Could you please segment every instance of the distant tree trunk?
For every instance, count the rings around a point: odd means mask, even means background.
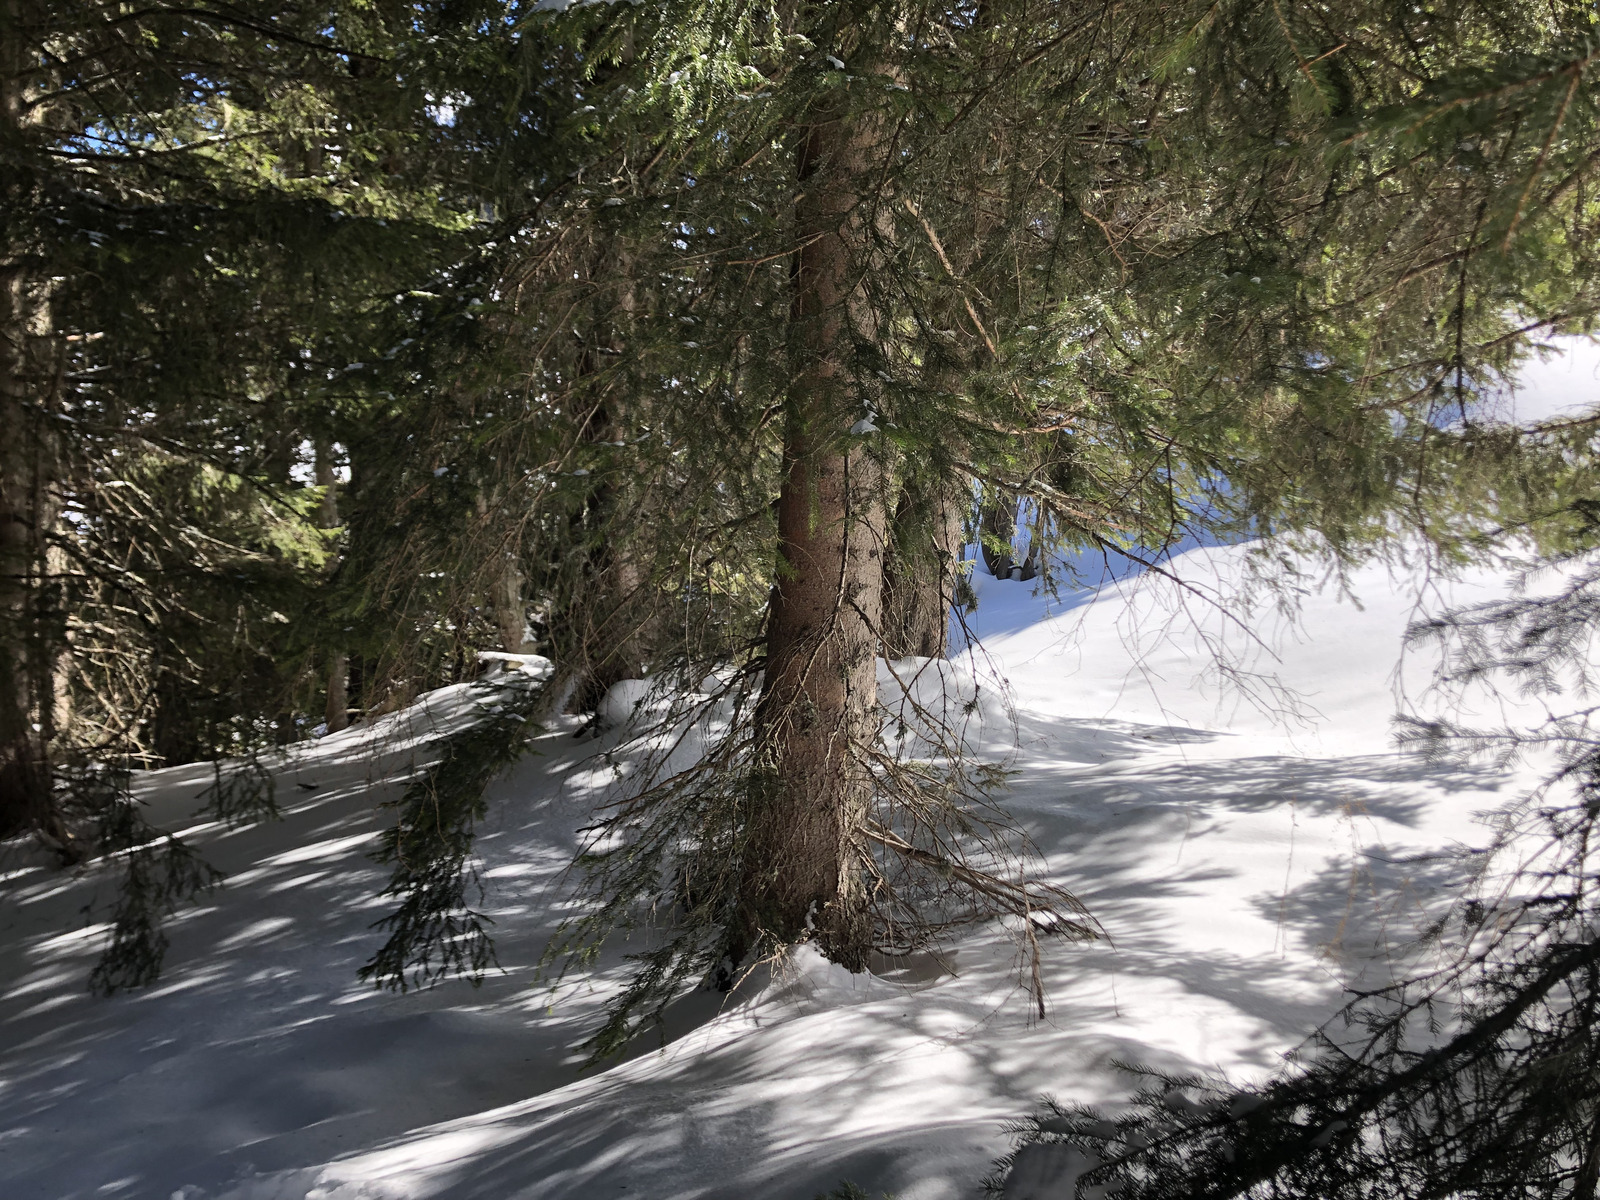
[[[330,659],[325,706],[325,726],[328,733],[338,732],[349,726],[348,659],[344,653],[337,653]]]
[[[523,577],[517,549],[519,539],[502,535],[498,551],[499,561],[491,570],[488,586],[488,603],[498,632],[501,649],[509,653],[522,652],[527,624]],[[494,528],[505,530],[511,518],[495,493],[478,492],[476,509],[479,520],[485,527],[489,542],[495,542]]]
[[[947,655],[950,617],[959,581],[962,525],[959,501],[951,488],[942,482],[930,484],[912,478],[903,486],[891,528],[889,547],[885,562],[882,640],[884,657],[895,658],[910,656],[941,658]]]
[[[647,669],[655,644],[657,626],[646,592],[647,576],[622,525],[625,489],[607,481],[597,486],[588,503],[583,522],[598,526],[598,539],[585,561],[577,590],[556,618],[564,646],[560,654],[572,685],[567,711],[576,713],[592,711],[612,685],[622,680],[640,678]]]
[[[736,950],[748,950],[758,939],[791,942],[811,931],[823,953],[851,969],[863,969],[872,938],[857,842],[868,811],[874,782],[858,753],[876,735],[876,663],[882,596],[884,529],[881,468],[860,437],[847,432],[863,411],[850,346],[876,333],[861,282],[870,232],[866,214],[881,135],[878,120],[828,115],[808,130],[799,147],[798,251],[790,339],[796,374],[786,412],[784,470],[778,507],[779,563],[769,619],[765,685],[756,716],[758,767],[752,786],[742,891],[743,928],[735,931]]]
[[[348,711],[363,713],[367,707],[367,695],[371,678],[375,673],[364,656],[358,652],[348,656]]]
[[[501,648],[507,653],[518,654],[524,652],[529,633],[523,575],[516,552],[509,549],[503,552],[503,560],[493,581],[490,602],[498,629]]]
[[[508,653],[520,653],[524,644],[527,624],[523,591],[523,580],[516,555],[510,550],[504,552],[503,560],[493,583],[491,605],[499,631],[501,648]]]
[[[580,593],[564,621],[572,644],[568,655],[575,682],[570,707],[573,712],[591,711],[614,683],[643,675],[659,642],[660,630],[649,592],[649,572],[634,534],[651,500],[631,480],[606,471],[597,480],[582,517],[593,547],[587,558]],[[580,357],[578,376],[593,378],[602,374],[602,356],[624,362],[636,307],[633,256],[626,245],[609,247],[607,256],[589,263],[590,274],[619,282],[614,309],[596,316],[591,340]],[[632,436],[633,395],[630,380],[611,377],[604,382],[584,430],[584,439],[591,444],[614,446]]]
[[[293,701],[291,680],[285,674],[276,658],[270,651],[256,655],[254,666],[255,677],[262,696],[271,698],[277,709],[272,719],[273,743],[279,746],[287,746],[298,739],[299,729]],[[266,434],[262,470],[273,485],[286,489],[291,484],[297,449],[301,442],[301,432],[292,425],[293,416],[288,404],[284,402],[279,412],[275,413]]]
[[[573,712],[593,709],[608,689],[621,680],[642,677],[655,647],[657,624],[647,593],[648,575],[631,540],[625,517],[629,500],[637,501],[637,491],[607,480],[596,487],[585,519],[597,525],[599,540],[586,565],[585,596],[578,598],[583,611],[573,613],[570,619],[575,638],[572,657],[577,679],[571,705]],[[606,414],[603,430],[616,431],[615,420]]]
[[[592,712],[613,683],[643,677],[660,648],[664,633],[652,596],[650,555],[638,535],[653,501],[627,471],[601,470],[595,474],[581,511],[574,516],[576,538],[587,546],[574,574],[562,578],[551,619],[552,654],[566,684],[567,712]],[[589,406],[579,437],[587,446],[620,448],[639,434],[641,392],[637,381],[614,367],[628,362],[639,305],[648,303],[648,284],[638,279],[637,248],[625,235],[600,240],[569,266],[584,277],[594,299],[586,309],[588,326],[577,350],[573,374],[578,406]],[[631,30],[624,29],[618,49],[621,66],[633,63],[636,53]],[[598,67],[602,79],[612,68]]]
[[[47,538],[59,511],[56,437],[46,413],[53,386],[45,349],[51,328],[46,282],[30,268],[30,247],[15,240],[0,248],[0,478],[0,837],[35,827],[60,835],[54,806],[49,748],[57,711],[55,678],[64,630],[47,591]],[[30,116],[25,92],[29,67],[24,40],[16,31],[25,15],[22,0],[4,0],[0,13],[0,134],[10,148],[23,145],[38,114]],[[3,185],[7,207],[25,209],[33,182],[22,155],[9,161]]]
[[[349,703],[348,686],[349,666],[347,654],[337,650],[329,659],[326,688],[324,721],[327,733],[338,732],[346,728],[349,722]],[[320,439],[316,445],[315,482],[323,491],[318,516],[320,526],[327,529],[338,528],[340,523],[338,509],[337,482],[335,477],[332,444],[325,439]]]
[[[1015,500],[1002,494],[986,497],[980,516],[980,531],[981,551],[984,563],[991,575],[997,578],[1009,578],[1012,566],[1011,544],[1015,534]]]
[[[1016,535],[1017,498],[1013,495],[1001,492],[986,499],[980,516],[980,536],[983,559],[989,572],[997,578],[1012,578],[1015,570],[1017,579],[1029,580],[1035,577],[1037,569],[1032,538],[1022,564],[1015,563],[1013,543]]]
[[[158,669],[154,690],[149,733],[151,748],[166,766],[188,763],[202,757],[204,753],[192,713],[192,686],[181,674],[163,668]]]
[[[527,618],[523,576],[517,550],[518,538],[502,534],[498,550],[499,560],[491,569],[488,585],[488,603],[498,632],[501,649],[509,653],[521,653],[527,626]],[[479,520],[486,528],[491,542],[495,541],[492,527],[504,530],[512,518],[505,510],[497,494],[480,492],[475,500]]]
[[[647,576],[625,534],[620,529],[609,540],[600,557],[597,592],[601,609],[593,628],[589,652],[590,690],[599,694],[621,680],[642,677],[647,670],[654,643],[656,621],[646,592]]]

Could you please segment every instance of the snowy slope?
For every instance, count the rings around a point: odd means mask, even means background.
[[[591,977],[552,993],[533,968],[567,901],[563,871],[622,734],[577,741],[571,722],[538,740],[537,752],[497,785],[480,844],[504,975],[403,995],[367,991],[354,973],[376,947],[382,873],[366,857],[428,729],[458,720],[483,693],[448,688],[409,713],[296,750],[279,773],[286,820],[263,828],[190,830],[192,841],[232,876],[224,888],[174,922],[167,974],[154,989],[105,1001],[83,990],[103,933],[85,910],[112,886],[103,870],[67,878],[13,856],[0,907],[0,1190],[1,1199],[355,1200],[641,1197],[809,1199],[845,1178],[913,1200],[969,1196],[1007,1142],[1002,1126],[1044,1094],[1111,1102],[1130,1088],[1113,1059],[1186,1069],[1264,1072],[1338,1002],[1341,984],[1381,968],[1384,945],[1405,935],[1454,882],[1443,848],[1484,839],[1475,814],[1512,796],[1521,781],[1487,770],[1430,768],[1389,748],[1398,686],[1417,691],[1428,664],[1397,672],[1402,628],[1424,606],[1500,594],[1488,575],[1440,586],[1375,567],[1353,581],[1363,607],[1307,585],[1296,626],[1265,605],[1238,624],[1162,579],[1114,583],[1097,596],[1048,601],[1020,582],[980,579],[979,646],[959,668],[984,686],[987,747],[1019,770],[1008,804],[1033,835],[1053,879],[1086,900],[1113,942],[1054,948],[1048,961],[1049,1017],[1036,1020],[1015,976],[1016,947],[1002,928],[975,929],[944,951],[853,978],[802,950],[776,975],[731,998],[690,995],[672,1013],[668,1038],[603,1071],[584,1070],[574,1050],[621,976],[615,955]],[[1298,697],[1299,717],[1270,716],[1216,686],[1209,647],[1222,641],[1259,677],[1273,672]],[[208,772],[180,767],[141,779],[157,820],[181,824]],[[1195,587],[1228,590],[1249,548],[1194,549],[1174,565]],[[985,682],[1009,677],[1009,705]]]

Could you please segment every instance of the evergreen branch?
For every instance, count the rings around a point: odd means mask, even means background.
[[[537,729],[532,720],[543,699],[543,685],[521,671],[505,680],[476,685],[476,710],[463,728],[439,742],[439,760],[408,785],[401,799],[390,804],[400,810],[397,824],[383,833],[373,861],[393,866],[391,878],[379,895],[399,898],[399,907],[372,925],[390,935],[357,974],[375,987],[399,990],[430,987],[453,975],[467,975],[475,987],[498,961],[488,929],[493,920],[467,904],[467,891],[476,886],[481,901],[483,890],[472,860],[476,826],[487,811],[485,790],[496,775],[525,756],[527,737]]]
[[[1521,221],[1528,198],[1542,174],[1548,154],[1565,120],[1569,108],[1582,79],[1582,73],[1580,69],[1571,71],[1571,79],[1553,120],[1548,134],[1530,171],[1528,179],[1510,219],[1502,244],[1502,252],[1507,250]]]

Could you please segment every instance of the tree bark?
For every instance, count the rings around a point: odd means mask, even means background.
[[[488,590],[488,604],[498,631],[500,648],[509,653],[521,653],[527,621],[524,593],[524,581],[517,551],[518,538],[504,533],[511,518],[496,491],[486,494],[480,491],[476,499],[476,509],[479,520],[488,534],[497,529],[501,530],[501,540],[496,553],[501,557],[498,566],[491,568]]]
[[[207,748],[202,745],[194,716],[192,686],[183,676],[163,666],[158,669],[154,691],[149,733],[151,749],[159,756],[164,767],[193,762],[206,756]]]
[[[743,929],[735,931],[735,950],[795,941],[810,933],[827,956],[854,970],[864,968],[872,932],[859,863],[859,832],[867,817],[874,782],[860,754],[876,733],[876,658],[881,612],[884,540],[881,468],[862,436],[848,432],[863,412],[850,345],[876,335],[862,282],[871,232],[867,213],[882,133],[877,119],[830,114],[809,129],[798,148],[797,230],[802,247],[796,256],[790,342],[796,372],[786,411],[784,473],[778,506],[779,564],[769,618],[765,683],[756,715],[757,769],[753,777],[741,900]]]
[[[0,427],[7,431],[0,445],[0,641],[0,837],[42,824],[53,810],[49,745],[54,703],[54,662],[59,642],[45,595],[46,534],[53,521],[52,441],[42,419],[34,345],[48,316],[35,284],[21,263],[0,263]]]
[[[337,733],[349,725],[349,700],[348,687],[349,665],[347,654],[341,650],[334,653],[329,660],[325,696],[324,724],[327,733]],[[320,527],[335,530],[339,525],[338,498],[331,444],[324,438],[316,443],[315,482],[323,491],[318,516]]]
[[[980,533],[981,551],[984,563],[991,575],[997,578],[1009,578],[1012,566],[1011,544],[1015,531],[1015,504],[1006,496],[987,498],[980,516]]]
[[[575,713],[593,710],[610,687],[621,680],[641,678],[659,642],[659,620],[652,607],[647,573],[627,528],[626,502],[640,503],[637,492],[607,481],[596,487],[588,515],[600,528],[600,540],[585,565],[586,603],[576,606],[567,619],[573,641],[570,657],[577,680],[570,707]]]
[[[621,680],[642,678],[662,640],[662,628],[651,593],[648,547],[642,547],[636,534],[652,504],[651,492],[620,472],[608,471],[597,477],[581,518],[593,547],[584,564],[580,591],[561,620],[570,647],[564,655],[574,680],[569,712],[593,711],[610,687]],[[578,378],[597,381],[605,371],[603,360],[625,361],[639,299],[636,290],[634,254],[626,242],[616,242],[595,253],[585,267],[593,281],[615,281],[615,298],[609,310],[595,310],[589,342],[578,359]],[[592,444],[614,446],[636,436],[639,399],[634,381],[611,374],[595,391],[596,401],[584,428],[584,440]]]
[[[1012,578],[1014,570],[1020,566],[1020,572],[1014,577],[1030,581],[1037,573],[1034,544],[1031,538],[1024,561],[1020,564],[1015,563],[1013,542],[1016,534],[1017,499],[1014,495],[1001,493],[987,500],[982,511],[980,522],[982,556],[990,573],[997,578]]]
[[[47,592],[47,540],[59,510],[56,440],[46,414],[53,384],[46,349],[50,333],[48,284],[30,265],[31,251],[13,229],[9,243],[0,249],[0,431],[0,611],[0,838],[30,828],[53,828],[56,824],[49,750],[57,710],[55,678],[65,630]],[[0,133],[10,147],[24,146],[35,121],[27,109],[28,49],[18,30],[26,13],[22,0],[6,0],[0,7]],[[34,177],[17,154],[4,182],[4,203],[15,211],[25,211]]]
[[[962,525],[958,500],[949,487],[912,480],[904,484],[896,509],[884,571],[883,653],[888,659],[912,656],[939,658],[947,656],[950,617],[959,581]]]
[[[524,604],[522,575],[515,555],[509,550],[504,553],[504,559],[494,582],[491,603],[500,635],[501,648],[508,653],[520,653],[524,644],[527,622]]]

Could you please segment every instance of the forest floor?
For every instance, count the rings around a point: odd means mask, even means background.
[[[372,991],[355,974],[381,942],[383,870],[367,858],[427,743],[485,699],[484,684],[445,689],[404,713],[299,748],[276,762],[283,821],[233,830],[193,822],[208,765],[146,773],[136,784],[155,822],[178,830],[229,876],[224,886],[173,920],[166,972],[155,987],[105,1000],[86,992],[117,877],[103,867],[65,875],[10,846],[0,896],[0,1196],[8,1200],[354,1200],[650,1197],[654,1200],[809,1200],[845,1179],[910,1200],[969,1197],[1009,1142],[1006,1127],[1043,1095],[1113,1105],[1137,1084],[1117,1063],[1244,1077],[1267,1073],[1340,1003],[1342,987],[1381,976],[1388,952],[1418,929],[1462,880],[1454,848],[1488,840],[1481,814],[1517,796],[1530,778],[1484,767],[1436,766],[1394,749],[1391,720],[1404,694],[1425,710],[1430,660],[1415,651],[1401,670],[1401,631],[1422,611],[1503,594],[1503,581],[1486,573],[1444,584],[1407,569],[1368,568],[1351,580],[1358,606],[1335,585],[1303,581],[1294,623],[1263,602],[1240,619],[1153,575],[1051,599],[1024,583],[983,578],[969,678],[1009,680],[1009,697],[985,684],[977,739],[1017,771],[1004,803],[1033,837],[1049,878],[1080,896],[1110,940],[1046,948],[1047,1015],[1041,1021],[1018,974],[1019,946],[998,924],[968,929],[942,949],[853,977],[805,950],[729,997],[697,992],[673,1006],[665,1031],[605,1068],[586,1068],[576,1049],[623,978],[622,945],[587,976],[553,987],[536,969],[553,927],[572,910],[567,869],[581,826],[636,751],[625,729],[579,738],[565,717],[494,787],[477,846],[502,973],[404,994]],[[1232,595],[1249,548],[1193,549],[1172,566],[1195,589]],[[1216,681],[1212,650],[1222,643],[1257,703]]]

